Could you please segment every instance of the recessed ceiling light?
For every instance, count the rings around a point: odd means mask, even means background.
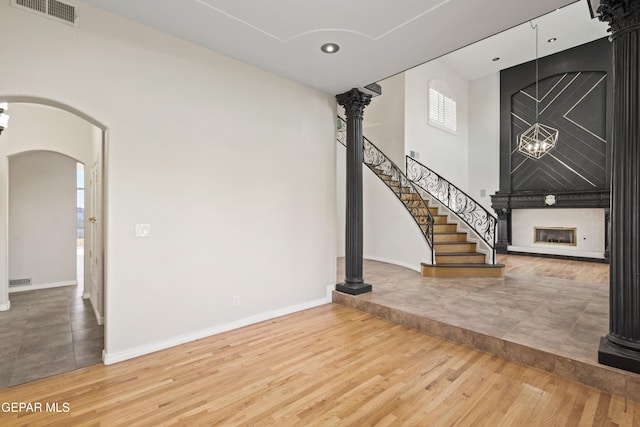
[[[556,39],[558,38],[553,37],[549,39],[548,38],[548,43],[552,43],[558,40]]]
[[[340,48],[336,43],[326,43],[321,46],[321,50],[325,53],[330,54],[336,53]]]
[[[494,62],[496,62],[500,60],[500,57],[495,57],[491,60]]]

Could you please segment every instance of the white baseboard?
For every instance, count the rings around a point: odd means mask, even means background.
[[[325,297],[299,304],[248,317],[243,319],[175,337],[170,339],[163,340],[121,351],[111,353],[106,350],[103,354],[103,361],[105,365],[108,365],[144,355],[200,339],[268,320],[330,303],[331,303],[331,293],[335,286],[330,284],[327,288]]]
[[[382,257],[369,256],[365,255],[364,256],[363,258],[370,260],[388,263],[391,264],[396,265],[407,268],[414,271],[421,272],[421,266],[419,265],[417,266],[402,262]]]
[[[96,318],[98,325],[103,325],[104,323],[104,318],[98,311],[93,299],[90,298],[91,305],[94,311],[94,314]]]
[[[7,301],[6,304],[0,304],[0,311],[6,311],[10,310],[10,301]]]
[[[72,281],[55,282],[40,284],[30,285],[26,286],[12,287],[9,288],[9,293],[14,293],[35,290],[54,288],[58,287],[71,286],[77,286],[78,283],[76,279]]]
[[[518,246],[508,246],[506,250],[514,252],[534,253],[552,255],[570,256],[577,257],[591,258],[604,259],[604,253],[600,252],[584,251],[580,250],[564,249],[556,247],[552,247],[546,246],[544,248],[540,247]]]

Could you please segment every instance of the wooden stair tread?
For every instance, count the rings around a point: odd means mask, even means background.
[[[441,268],[504,268],[506,265],[498,263],[494,264],[479,264],[467,263],[445,264],[436,264],[432,265],[432,264],[421,263],[422,266]]]
[[[437,245],[448,245],[453,244],[460,245],[471,244],[475,244],[475,242],[463,241],[450,241],[448,242],[435,242],[432,244]]]
[[[485,255],[484,253],[478,252],[439,252],[435,255],[438,256],[480,256],[484,257]]]

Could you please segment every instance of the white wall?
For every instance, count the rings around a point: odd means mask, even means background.
[[[373,98],[371,104],[365,108],[363,124],[363,132],[366,137],[389,157],[399,167],[404,171],[405,161],[405,142],[404,127],[405,113],[404,109],[405,97],[405,72],[379,82],[382,88],[382,95]]]
[[[404,206],[382,181],[379,177],[367,169],[363,173],[364,233],[364,258],[392,263],[419,271],[421,262],[431,262],[430,249],[414,219]]]
[[[32,151],[9,158],[9,279],[31,278],[34,286],[60,286],[77,284],[76,273],[76,161],[69,157],[48,151]]]
[[[4,154],[9,156],[30,151],[52,151],[67,155],[82,163],[90,162],[100,141],[99,129],[81,118],[60,109],[31,103],[11,103],[7,112],[10,116],[8,128],[0,135],[1,141],[0,148]]]
[[[469,82],[469,185],[468,194],[492,213],[490,196],[499,190],[499,182],[500,166],[499,162],[500,138],[499,132],[500,120],[499,110],[500,106],[500,88],[499,73],[495,73]]]
[[[434,60],[405,72],[406,87],[405,98],[405,152],[416,151],[421,155],[419,161],[433,170],[464,191],[468,191],[468,82],[438,60]],[[446,82],[455,95],[457,104],[457,131],[456,135],[429,125],[428,120],[428,82],[433,79],[439,79]]]
[[[14,8],[5,2],[0,4],[0,25],[13,42],[0,44],[0,56],[13,59],[0,66],[0,98],[8,95],[42,97],[69,105],[100,121],[109,129],[105,157],[107,180],[107,232],[105,332],[107,360],[119,360],[202,336],[245,319],[324,300],[327,286],[335,282],[335,239],[336,185],[334,128],[335,98],[84,4],[79,3],[80,27],[75,29]],[[136,223],[151,224],[151,237],[134,239]],[[0,206],[0,224],[5,223],[4,206]],[[233,296],[240,296],[241,306],[233,307]]]
[[[566,209],[551,208],[547,209],[512,209],[512,245],[508,247],[510,251],[528,252],[594,258],[604,258],[605,243],[604,238],[605,233],[604,226],[604,209]],[[577,228],[577,237],[576,246],[564,246],[533,243],[534,237],[534,227],[573,227]]]

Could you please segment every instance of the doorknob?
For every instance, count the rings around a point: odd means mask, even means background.
[[[89,220],[90,222],[95,223],[97,219],[95,218],[97,217],[90,217]]]

